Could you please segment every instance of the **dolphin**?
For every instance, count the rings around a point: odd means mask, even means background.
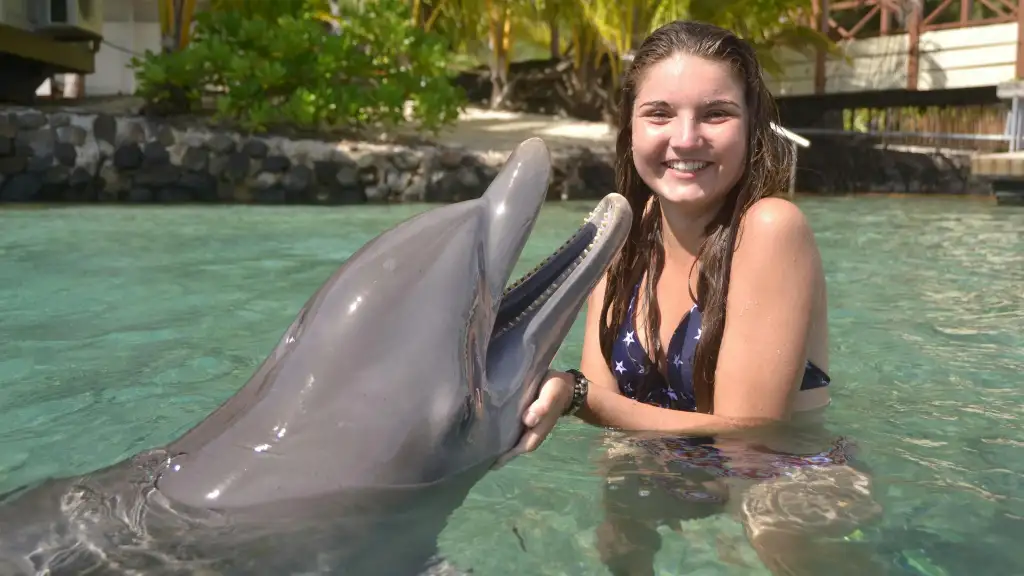
[[[158,574],[246,575],[339,574],[403,576],[428,573],[443,562],[436,539],[471,489],[523,435],[522,416],[591,290],[623,245],[632,219],[630,207],[621,195],[608,194],[560,248],[514,284],[508,283],[545,200],[552,170],[549,150],[539,138],[522,141],[480,198],[430,209],[382,233],[349,257],[305,304],[256,372],[235,394],[178,439],[87,474],[42,480],[0,496],[0,571],[1,575]]]

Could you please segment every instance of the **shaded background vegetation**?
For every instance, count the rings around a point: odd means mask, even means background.
[[[468,102],[488,107],[566,115],[587,120],[610,120],[619,78],[630,54],[651,30],[674,19],[698,19],[728,27],[753,43],[768,71],[778,71],[774,50],[781,45],[805,52],[833,45],[829,39],[809,27],[811,0],[428,0],[213,0],[209,8],[195,14],[190,34],[174,35],[173,31],[189,27],[188,1],[172,0],[176,8],[167,18],[164,31],[171,36],[162,53],[149,53],[133,62],[140,81],[139,94],[147,100],[150,113],[175,114],[205,110],[252,130],[264,130],[279,124],[321,129],[357,129],[411,123],[429,133],[454,121]]]

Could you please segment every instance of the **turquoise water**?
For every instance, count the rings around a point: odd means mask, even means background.
[[[42,476],[84,472],[168,440],[187,429],[243,384],[311,293],[354,249],[388,226],[420,210],[422,206],[318,208],[194,207],[133,208],[99,206],[0,212],[0,492]],[[816,230],[826,264],[830,289],[833,392],[830,427],[859,443],[864,461],[871,467],[886,519],[873,539],[944,566],[949,573],[1024,574],[1024,555],[1018,543],[1024,535],[1024,392],[1024,211],[957,199],[842,198],[800,200]],[[595,472],[598,431],[570,422],[558,429],[539,452],[516,460],[478,485],[442,537],[442,548],[454,562],[479,574],[605,574],[593,545],[603,479]],[[736,520],[719,516],[695,521],[679,535],[667,533],[656,565],[663,574],[765,574]],[[561,242],[591,208],[590,204],[549,205],[520,265],[524,271]],[[562,366],[577,362],[581,333],[579,322],[556,361]]]

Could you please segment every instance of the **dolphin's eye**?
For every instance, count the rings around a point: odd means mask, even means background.
[[[463,431],[472,424],[474,413],[475,413],[473,399],[471,395],[467,395],[463,403],[461,411],[461,417],[459,423],[460,431]]]
[[[459,443],[464,442],[468,435],[469,428],[472,426],[475,412],[471,396],[468,394],[460,404],[452,418],[451,425],[447,431],[445,442],[447,444]]]

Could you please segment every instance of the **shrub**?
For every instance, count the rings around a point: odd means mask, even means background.
[[[213,9],[197,14],[193,37],[185,49],[168,53],[151,53],[133,61],[139,83],[138,93],[151,105],[197,109],[204,94],[214,97],[217,118],[231,120],[252,131],[262,131],[274,125],[288,124],[306,128],[356,128],[405,122],[406,102],[411,103],[411,120],[431,132],[455,120],[466,97],[448,76],[449,53],[443,38],[414,26],[404,0],[375,0],[358,8],[344,8],[336,21],[314,3],[291,2],[302,7],[287,13]]]

